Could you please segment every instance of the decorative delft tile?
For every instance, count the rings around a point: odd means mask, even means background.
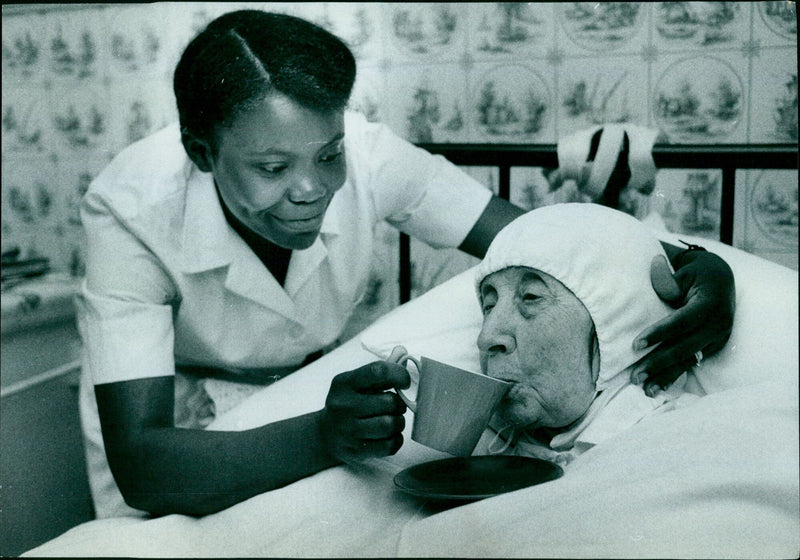
[[[104,158],[90,157],[86,158],[64,158],[59,160],[57,167],[60,180],[60,196],[63,202],[64,209],[63,224],[66,228],[79,228],[81,224],[79,212],[79,207],[81,199],[86,192],[91,182],[106,166],[108,161]]]
[[[32,80],[41,78],[43,74],[45,51],[47,46],[46,33],[41,24],[41,16],[34,14],[9,16],[4,15],[2,19],[2,72],[4,79],[11,78],[25,80]]]
[[[470,22],[468,39],[469,51],[473,58],[479,61],[504,59],[513,60],[521,56],[543,58],[554,45],[554,5],[550,3],[541,3],[493,2],[491,3],[466,3]]]
[[[796,3],[783,0],[767,1],[754,2],[756,14],[753,18],[754,37],[760,38],[764,45],[775,46],[797,45],[797,26]]]
[[[168,8],[162,4],[120,7],[107,22],[107,26],[101,36],[109,55],[109,73],[121,75],[162,75],[173,70],[166,66],[170,53],[174,50],[170,45],[172,36]]]
[[[450,62],[459,60],[465,51],[466,25],[466,4],[460,3],[388,3],[383,13],[385,32],[388,36],[389,56],[397,56],[400,60]]]
[[[778,142],[798,142],[798,114],[797,110],[798,92],[797,82],[798,78],[797,51],[793,48],[771,48],[760,57],[753,60],[752,71],[750,130],[750,141],[767,143]]]
[[[363,2],[326,2],[320,4],[321,15],[316,22],[341,39],[349,46],[358,62],[377,61],[382,55],[381,25],[379,9],[386,9],[375,3]]]
[[[54,179],[58,176],[54,164],[49,158],[41,157],[4,159],[2,167],[2,189],[3,221],[7,219],[15,231],[26,231],[30,229],[52,228],[64,222],[64,210],[63,199],[58,191],[62,184]]]
[[[591,59],[575,58],[567,60],[558,72],[558,137],[598,124],[621,122],[632,122],[646,126],[648,121],[647,97],[641,93],[647,90],[648,76],[648,66],[637,56],[616,56]]]
[[[652,6],[654,27],[653,42],[661,51],[670,52],[701,48],[705,50],[736,47],[739,43],[750,38],[750,20],[751,4],[743,2],[668,2],[658,2]]]
[[[106,19],[103,10],[79,10],[75,11],[54,11],[45,16],[47,32],[44,54],[49,77],[58,80],[92,80],[98,78],[105,70],[105,53],[103,40]]]
[[[472,127],[477,133],[472,141],[494,143],[503,143],[554,142],[554,110],[551,89],[539,73],[527,65],[517,64],[494,66],[477,65],[473,73],[469,113]]]
[[[348,105],[349,109],[360,112],[371,122],[383,122],[385,113],[384,76],[379,67],[361,65],[358,69],[356,80]]]
[[[739,170],[737,174],[737,187],[735,201],[734,246],[797,270],[798,264],[798,170]]]
[[[558,40],[569,54],[576,53],[580,54],[608,52],[639,52],[646,37],[646,29],[647,3],[631,2],[563,2],[556,7],[561,29],[568,40]]]
[[[2,132],[1,141],[3,154],[25,154],[29,155],[42,154],[48,147],[50,140],[48,136],[51,132],[47,110],[49,103],[49,94],[40,87],[31,87],[26,83],[22,86],[15,84],[7,84],[7,79],[4,73],[2,92]]]
[[[172,73],[188,43],[212,21],[223,14],[243,8],[247,4],[231,2],[171,2],[161,6],[164,20],[169,23],[169,41],[164,43],[164,63],[168,73]],[[147,5],[146,7],[152,15],[155,5]]]
[[[747,67],[738,53],[719,53],[712,56],[694,56],[677,59],[668,57],[653,66],[655,85],[651,93],[651,109],[655,124],[668,135],[670,141],[680,143],[695,143],[744,142],[746,137],[747,93],[744,86],[747,75]]]
[[[412,142],[452,142],[465,141],[468,136],[468,113],[465,71],[458,64],[438,65],[395,66],[387,75],[387,91],[392,95],[387,97],[385,107],[386,122],[400,135]]]
[[[721,172],[716,170],[661,169],[656,176],[655,188],[641,208],[637,208],[634,214],[641,218],[650,214],[655,214],[669,231],[718,240],[720,239],[721,199]]]
[[[109,96],[114,99],[115,110],[110,113],[108,149],[114,153],[172,123],[177,121],[177,111],[171,85],[164,80],[157,78],[139,80],[131,77],[120,77],[115,79],[108,88]]]
[[[54,86],[49,114],[48,134],[53,137],[52,149],[59,152],[74,150],[106,150],[109,146],[111,113],[106,89],[102,87],[84,87],[77,89],[62,84]]]
[[[571,200],[562,200],[564,193],[551,192],[549,183],[541,168],[527,167],[512,167],[510,171],[510,194],[511,202],[524,209],[528,210],[561,202],[567,202]]]

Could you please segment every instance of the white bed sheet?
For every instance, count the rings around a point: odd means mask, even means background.
[[[722,245],[705,242],[732,264],[737,280],[737,322],[728,348],[704,363],[704,386],[711,394],[686,407],[651,418],[580,456],[560,480],[443,511],[394,489],[392,477],[407,466],[447,456],[410,441],[410,414],[405,444],[397,455],[358,466],[338,466],[201,519],[173,515],[153,520],[113,519],[88,522],[27,553],[31,556],[236,557],[602,557],[783,558],[800,556],[800,491],[798,415],[797,273]],[[404,343],[411,351],[469,366],[475,356],[463,339],[475,333],[472,282],[467,272],[397,310],[366,331],[361,339],[379,355],[396,343]],[[216,421],[211,429],[244,429],[321,408],[333,375],[375,359],[358,340],[352,340],[314,363],[258,393]]]

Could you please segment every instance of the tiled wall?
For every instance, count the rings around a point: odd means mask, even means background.
[[[303,16],[330,29],[350,43],[360,64],[352,105],[372,119],[381,120],[412,141],[546,143],[597,122],[628,121],[662,129],[674,143],[746,143],[797,142],[797,96],[796,19],[793,2],[555,3],[164,3],[140,5],[2,6],[2,249],[18,244],[25,252],[47,255],[57,269],[82,272],[81,235],[76,206],[89,181],[120,149],[176,118],[170,75],[184,45],[211,17],[245,6]],[[735,245],[797,268],[797,171],[745,171],[737,176]],[[719,173],[670,170],[659,173],[655,194],[642,202],[644,210],[656,211],[670,229],[714,238],[719,236]],[[434,253],[413,245],[415,293],[425,289],[473,262],[453,252]],[[396,297],[395,236],[388,230],[375,258],[388,261],[377,270],[366,304],[375,310]],[[511,175],[515,201],[528,206],[543,203],[539,170],[518,169]],[[489,187],[496,183],[496,173],[487,169],[470,170]]]

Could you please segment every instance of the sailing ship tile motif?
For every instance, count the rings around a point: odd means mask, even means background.
[[[680,59],[669,66],[659,78],[652,96],[653,114],[658,125],[669,137],[671,142],[720,142],[741,127],[746,114],[743,80],[730,64],[720,57],[698,56]],[[697,76],[704,76],[698,81]]]
[[[544,78],[530,66],[519,64],[509,64],[496,66],[479,74],[472,92],[472,124],[487,142],[544,142],[553,140],[552,96]]]
[[[389,90],[393,93],[395,101],[393,106],[387,107],[387,111],[391,116],[388,122],[405,137],[414,142],[454,142],[467,141],[469,128],[468,115],[468,96],[463,77],[463,73],[457,65],[428,65],[420,67],[399,66],[389,72]]]
[[[646,13],[643,3],[635,2],[566,2],[558,6],[561,24],[568,38],[583,49],[595,52],[617,51],[624,48],[632,48],[632,40],[643,30]]]
[[[515,56],[544,57],[553,42],[554,24],[552,6],[545,4],[505,2],[503,3],[477,3],[469,5],[471,25],[470,29],[469,52],[477,60]]]
[[[796,2],[788,2],[784,0],[765,1],[756,3],[759,15],[769,29],[778,36],[796,43],[797,39],[797,25]]]
[[[409,55],[414,59],[436,57],[438,61],[456,60],[463,51],[463,38],[465,30],[465,11],[458,4],[442,3],[399,3],[391,5],[389,26],[391,42],[401,53]]]
[[[49,130],[46,111],[49,102],[48,95],[43,95],[40,89],[29,87],[26,83],[26,87],[16,88],[4,87],[2,94],[2,122],[1,129],[2,150],[3,154],[16,153],[26,155],[43,153],[46,149]]]
[[[796,170],[759,170],[751,172],[749,192],[748,208],[754,225],[764,240],[770,244],[779,246],[784,249],[798,251],[798,174]]]
[[[730,47],[738,42],[749,25],[749,5],[739,2],[724,2],[659,2],[654,11],[655,27],[654,41],[658,46],[664,49],[696,46],[707,48]]]
[[[3,17],[2,22],[2,72],[4,76],[26,79],[38,76],[42,71],[45,45],[42,36],[33,19],[22,17],[9,18]]]

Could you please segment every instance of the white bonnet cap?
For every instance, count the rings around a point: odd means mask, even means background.
[[[600,354],[600,369],[596,388],[601,391],[609,386],[609,381],[653,349],[634,351],[632,345],[635,338],[642,330],[668,315],[672,309],[659,298],[651,286],[650,265],[654,255],[665,255],[661,244],[645,225],[628,214],[599,205],[584,203],[569,203],[541,207],[519,217],[505,227],[492,242],[483,261],[476,268],[475,284],[479,294],[482,280],[492,273],[508,267],[519,266],[534,268],[553,276],[575,294],[588,310],[596,328]]]

